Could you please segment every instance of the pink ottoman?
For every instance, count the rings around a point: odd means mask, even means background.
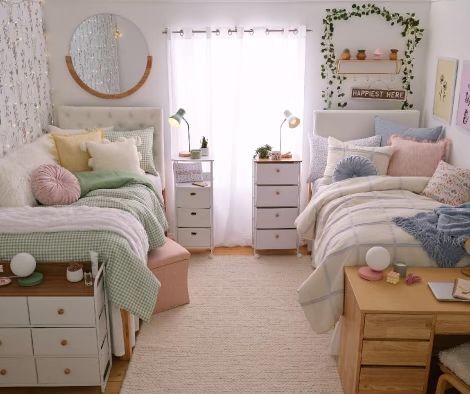
[[[159,280],[161,284],[154,313],[162,312],[175,307],[189,303],[189,297],[187,279],[190,255],[188,251],[171,239],[166,238],[166,243],[160,248],[151,251],[148,260],[148,267]]]

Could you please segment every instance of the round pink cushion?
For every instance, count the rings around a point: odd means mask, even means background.
[[[68,170],[56,164],[45,164],[34,170],[31,176],[31,183],[34,196],[42,205],[68,205],[78,200],[80,196],[80,185],[77,178]]]

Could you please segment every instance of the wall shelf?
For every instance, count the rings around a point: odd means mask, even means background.
[[[381,74],[383,75],[388,74],[390,75],[399,73],[401,68],[401,59],[395,60],[382,59],[378,60],[371,59],[361,60],[352,59],[350,60],[336,60],[336,74],[366,74],[370,75],[375,74]]]

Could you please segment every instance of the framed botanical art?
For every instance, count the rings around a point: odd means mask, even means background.
[[[456,122],[456,125],[470,131],[470,61],[464,61],[463,63],[460,84],[458,107]]]
[[[433,115],[437,118],[449,124],[451,123],[454,97],[455,91],[455,84],[457,72],[458,59],[440,58],[438,60],[436,73],[435,88],[433,111]]]

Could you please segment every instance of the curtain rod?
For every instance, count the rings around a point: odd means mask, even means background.
[[[265,31],[266,34],[273,33],[282,33],[286,31],[291,32],[297,34],[299,30],[297,28],[293,29],[272,29],[266,28]],[[178,30],[174,30],[170,32],[173,34],[178,34],[182,36],[185,34],[183,29]],[[192,30],[191,32],[194,34],[203,34],[208,32],[205,30]],[[230,27],[227,31],[229,35],[233,34],[238,32],[238,28],[230,29]],[[254,34],[255,30],[254,27],[250,29],[245,29],[244,32],[247,33]],[[221,30],[217,28],[217,29],[209,31],[212,33],[219,35],[221,32]],[[171,31],[167,28],[162,31],[162,34],[167,34]],[[312,29],[307,28],[305,32],[312,32]]]

